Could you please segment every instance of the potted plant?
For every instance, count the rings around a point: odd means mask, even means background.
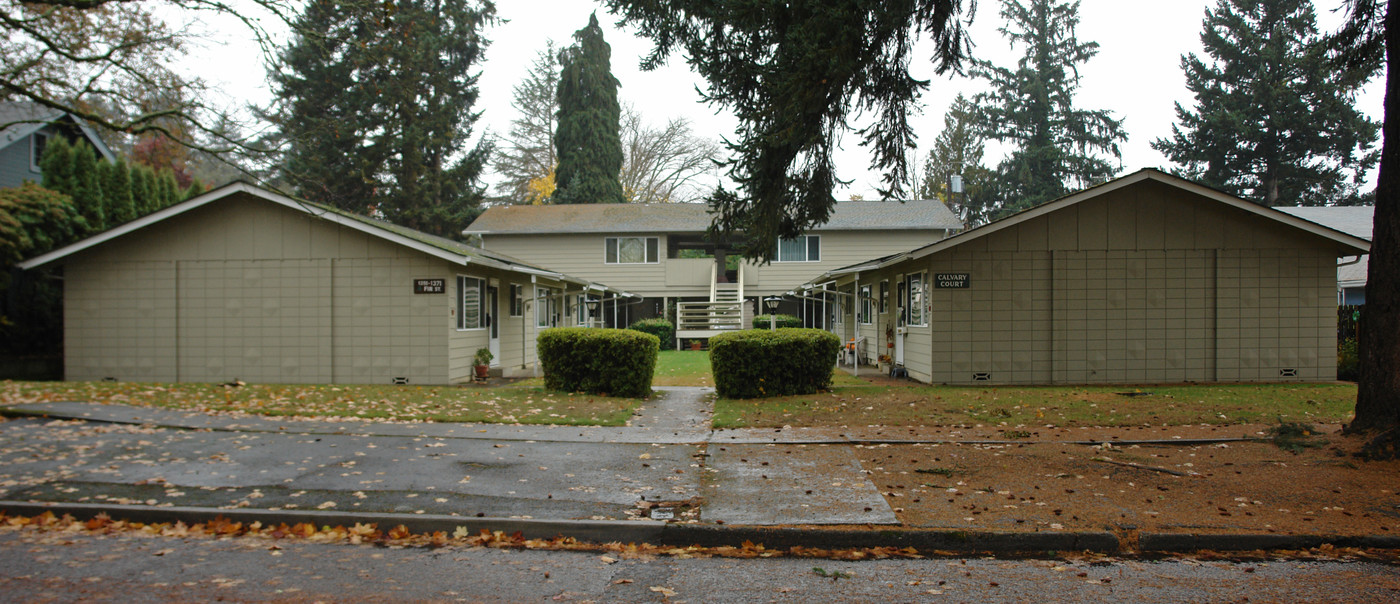
[[[494,356],[488,348],[481,348],[476,351],[474,358],[474,364],[475,374],[478,379],[485,379],[488,375],[490,364]]]
[[[888,373],[891,367],[892,357],[887,354],[878,355],[879,369],[881,372]]]

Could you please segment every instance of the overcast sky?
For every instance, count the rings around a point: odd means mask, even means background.
[[[1202,52],[1199,38],[1205,9],[1216,5],[1214,0],[1131,1],[1117,0],[1081,0],[1078,38],[1100,44],[1100,54],[1080,68],[1081,86],[1076,102],[1083,109],[1107,109],[1123,120],[1129,138],[1122,146],[1123,174],[1145,167],[1167,167],[1165,158],[1149,146],[1154,139],[1169,136],[1175,119],[1173,103],[1192,104],[1180,67],[1181,55]],[[677,116],[689,117],[698,132],[716,138],[734,131],[735,118],[702,103],[695,88],[705,84],[678,56],[658,71],[642,72],[637,63],[651,48],[650,41],[615,25],[616,19],[591,0],[499,0],[496,7],[503,22],[485,32],[492,42],[481,70],[478,130],[505,134],[516,113],[512,105],[512,91],[549,38],[561,47],[572,43],[572,33],[587,24],[589,14],[596,10],[612,51],[612,71],[620,82],[619,99],[634,104],[647,120],[657,125]],[[249,50],[245,29],[211,23],[214,39],[190,56],[197,65],[224,64],[230,68],[200,72],[228,92],[231,99],[265,102],[264,72]],[[936,77],[927,59],[932,55],[926,40],[915,57],[914,76],[932,81],[922,101],[922,114],[913,121],[922,153],[942,129],[942,115],[958,92],[969,96],[983,90],[982,82],[960,77]],[[996,30],[1001,26],[999,1],[981,0],[971,28],[975,57],[1010,67],[1018,57]],[[834,194],[842,200],[855,193],[873,200],[880,175],[868,170],[869,159],[854,134],[847,134],[837,163],[840,177],[854,182]],[[1358,102],[1362,111],[1378,120],[1382,114],[1383,88],[1378,78],[1366,87]],[[1320,30],[1330,31],[1342,23],[1341,0],[1316,0]],[[995,166],[1004,152],[989,146],[986,162]],[[230,64],[234,52],[242,56]]]

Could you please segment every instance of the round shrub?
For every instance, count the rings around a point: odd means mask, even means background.
[[[827,331],[815,329],[784,328],[775,330],[764,329],[739,331],[721,334],[710,338],[710,356],[717,392],[720,397],[738,399],[815,393],[829,388],[841,343],[837,336]]]
[[[774,316],[777,328],[804,328],[802,319],[792,315],[779,314]],[[763,314],[761,315],[755,315],[752,321],[752,327],[755,329],[770,329],[770,315]]]
[[[673,344],[675,331],[673,324],[664,318],[652,318],[637,321],[630,325],[629,329],[646,333],[656,336],[663,343]]]
[[[642,398],[649,395],[660,343],[656,336],[631,330],[587,328],[551,328],[540,332],[537,339],[537,348],[543,371],[546,389],[614,396]]]

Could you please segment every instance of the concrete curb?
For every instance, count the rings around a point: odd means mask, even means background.
[[[188,507],[154,507],[134,505],[0,501],[0,509],[10,514],[30,516],[50,512],[86,520],[105,512],[110,518],[145,523],[171,522],[200,523],[219,517],[238,522],[249,522],[351,526],[357,523],[375,524],[382,529],[402,524],[415,533],[452,532],[462,526],[474,534],[482,529],[543,539],[565,536],[592,543],[645,543],[675,546],[740,546],[747,541],[773,549],[797,547],[828,549],[875,547],[911,547],[926,555],[932,553],[1018,555],[1087,551],[1116,555],[1126,551],[1119,536],[1109,532],[1006,532],[900,528],[864,529],[813,527],[771,527],[665,523],[646,521],[559,520],[461,517],[446,515],[335,512],[306,510],[223,509]],[[1307,549],[1329,544],[1338,547],[1400,549],[1400,536],[1320,536],[1316,535],[1145,533],[1138,536],[1136,551],[1146,553],[1184,553],[1203,550],[1232,551]]]
[[[959,444],[968,445],[998,445],[1059,444],[1093,446],[1108,444],[1115,447],[1136,445],[1185,446],[1225,443],[1268,441],[1266,437],[1232,437],[1181,439],[1106,440],[1000,440],[978,439],[874,439],[857,437],[833,439],[784,438],[748,436],[742,437],[716,435],[716,430],[708,430],[703,438],[696,440],[655,440],[656,435],[648,434],[649,439],[596,441],[608,443],[645,443],[662,442],[666,444],[689,445],[713,444],[730,445],[756,444],[821,445],[851,446]],[[0,416],[19,418],[39,418],[75,420],[97,423],[148,426],[174,430],[205,430],[216,432],[274,434],[307,434],[370,437],[428,437],[440,439],[557,442],[595,442],[569,439],[556,441],[539,435],[490,434],[434,435],[380,434],[372,431],[346,428],[328,429],[300,427],[294,430],[275,430],[268,428],[181,425],[161,422],[78,416],[70,413],[59,413],[0,406]]]

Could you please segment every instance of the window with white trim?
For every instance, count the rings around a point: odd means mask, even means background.
[[[873,323],[872,300],[871,296],[872,290],[871,285],[860,285],[858,305],[859,312],[858,323],[865,325],[869,325]]]
[[[925,273],[920,272],[905,276],[906,286],[905,290],[907,298],[905,305],[907,316],[907,324],[911,326],[927,326],[927,319],[925,309]]]
[[[882,280],[879,285],[878,310],[879,314],[886,314],[888,311],[888,306],[887,302],[889,293],[889,280]]]
[[[38,173],[41,169],[40,164],[44,150],[45,150],[50,139],[50,135],[42,132],[36,132],[31,135],[31,170]]]
[[[551,288],[536,286],[536,305],[535,303],[537,327],[550,327],[554,324],[555,300]]]
[[[792,239],[782,239],[778,241],[778,248],[774,262],[820,262],[820,235],[803,235]]]
[[[486,284],[484,280],[477,278],[458,275],[457,280],[457,307],[458,313],[457,330],[480,329],[487,327],[487,321],[486,314],[488,310],[486,295]]]
[[[519,317],[523,316],[524,308],[523,300],[524,296],[524,286],[517,284],[510,284],[510,304],[509,313],[511,317]]]
[[[659,237],[607,237],[605,241],[605,264],[654,264],[659,262]]]

